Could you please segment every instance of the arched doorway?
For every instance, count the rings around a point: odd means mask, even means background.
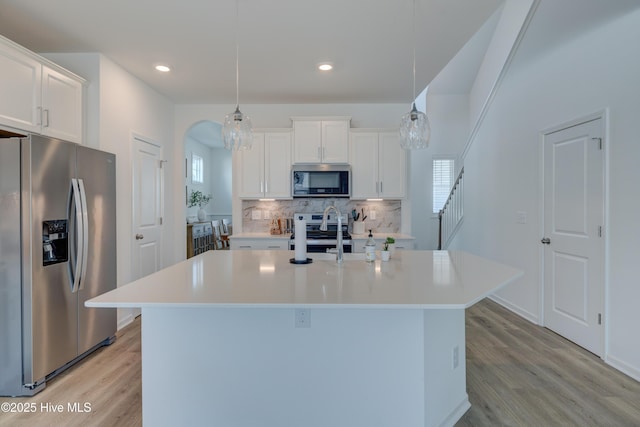
[[[206,220],[211,220],[227,218],[231,220],[232,214],[232,153],[224,148],[221,133],[222,124],[216,122],[205,120],[193,124],[185,134],[184,145],[185,173],[185,215],[188,222],[197,221],[198,206],[190,207],[188,202],[192,191],[200,191],[205,195],[209,195],[213,198],[203,208],[206,214]]]

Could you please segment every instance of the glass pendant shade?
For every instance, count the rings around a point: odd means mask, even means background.
[[[234,112],[226,115],[224,121],[222,132],[222,136],[225,148],[229,150],[248,150],[252,148],[253,137],[252,130],[252,124],[249,117],[240,112],[239,107],[239,44],[238,40],[239,30],[238,20],[239,22],[238,0],[236,0],[236,108]]]
[[[400,126],[400,144],[403,149],[413,150],[416,149],[425,149],[429,146],[430,132],[430,125],[426,114],[417,110],[415,103],[414,102],[411,111],[402,116]]]
[[[242,114],[237,105],[234,112],[226,115],[225,118],[222,131],[224,144],[225,148],[231,150],[246,150],[251,149],[253,140],[252,127],[251,121],[249,117]]]

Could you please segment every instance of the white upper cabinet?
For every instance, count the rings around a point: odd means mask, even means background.
[[[379,155],[379,166],[378,171],[379,187],[379,196],[388,199],[400,199],[405,197],[406,193],[407,169],[407,156],[406,151],[399,145],[399,131],[387,131],[379,133],[378,145]]]
[[[53,64],[7,39],[0,36],[0,124],[28,132],[37,133],[78,143],[82,140],[83,102],[83,80],[71,73]]]
[[[352,192],[351,199],[367,199],[371,198],[400,199],[404,198],[406,193],[406,153],[399,145],[398,139],[399,135],[397,131],[352,130],[350,136],[350,155],[352,170]]]
[[[42,133],[49,136],[79,143],[82,141],[82,127],[83,113],[82,109],[83,87],[82,83],[66,74],[43,65],[42,78]]]
[[[291,131],[283,132],[265,132],[265,197],[269,198],[286,199],[292,198],[291,193],[291,178],[292,174],[291,169]]]
[[[239,151],[239,192],[238,197],[245,199],[259,199],[263,198],[286,199],[291,199],[291,132],[286,130],[278,131],[253,131],[254,139],[252,149]]]
[[[348,146],[350,122],[350,117],[322,118],[298,117],[292,117],[294,133],[294,145],[293,149],[294,157],[294,163],[298,164],[303,163],[349,163],[349,151]]]
[[[40,62],[22,52],[12,45],[5,39],[0,38],[0,123],[14,128],[36,133],[40,132],[41,81],[42,71],[42,66]]]

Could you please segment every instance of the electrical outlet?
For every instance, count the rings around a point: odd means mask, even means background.
[[[527,222],[527,212],[523,211],[517,211],[516,214],[516,223],[521,224],[526,224]]]
[[[370,210],[370,216],[372,220],[376,220],[377,215],[376,211],[372,210],[371,212]]]
[[[295,309],[295,327],[298,328],[310,328],[310,309]]]
[[[271,212],[267,210],[264,210],[263,213],[263,219],[267,220],[271,219]]]
[[[261,220],[262,218],[262,211],[257,209],[253,209],[252,212],[252,220]]]
[[[460,347],[456,346],[452,349],[452,370],[455,370],[459,365],[459,348]]]

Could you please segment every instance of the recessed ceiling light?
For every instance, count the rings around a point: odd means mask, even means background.
[[[170,71],[171,70],[169,66],[165,65],[157,65],[156,64],[155,69],[160,72],[165,72],[165,73]]]
[[[332,64],[327,62],[322,62],[324,63],[319,63],[318,66],[317,66],[320,71],[329,71],[333,69],[333,65]]]

